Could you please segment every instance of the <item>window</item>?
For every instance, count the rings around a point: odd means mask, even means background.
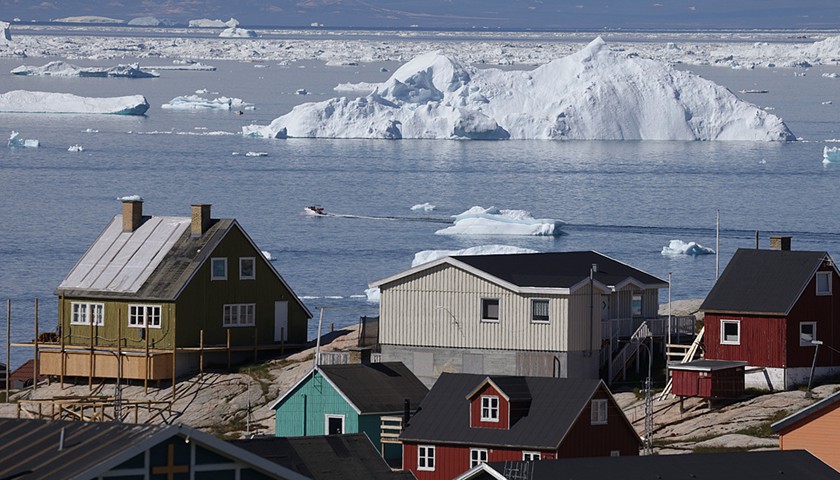
[[[421,445],[418,448],[418,470],[433,471],[435,470],[435,446]]]
[[[721,327],[720,340],[721,344],[740,345],[740,320],[721,320]]]
[[[499,322],[499,299],[481,299],[481,307],[482,321],[491,322]]]
[[[345,433],[345,416],[336,414],[325,414],[325,429],[327,435],[332,435],[341,434]]]
[[[610,455],[612,457],[616,457],[620,456],[620,450],[611,450]]]
[[[814,346],[812,341],[816,340],[816,322],[801,322],[799,326],[799,346]]]
[[[223,306],[223,327],[255,326],[255,304],[231,304]]]
[[[532,299],[531,303],[532,309],[532,322],[537,323],[549,323],[549,300],[545,299]]]
[[[239,276],[240,280],[251,280],[255,279],[255,257],[243,257],[239,259]]]
[[[499,422],[499,397],[495,396],[481,396],[481,421],[490,422]]]
[[[604,425],[608,423],[608,404],[606,399],[593,399],[591,402],[591,425]]]
[[[522,457],[523,461],[529,461],[540,460],[541,456],[540,452],[528,451],[523,451]]]
[[[161,328],[161,305],[129,305],[128,327],[140,327]]]
[[[227,258],[211,258],[211,280],[227,280]]]
[[[831,295],[832,291],[832,279],[831,272],[816,272],[816,295]]]
[[[631,297],[631,315],[634,317],[639,317],[643,316],[643,297],[641,293],[634,293]]]
[[[470,466],[471,468],[482,463],[486,463],[488,460],[488,450],[480,448],[470,448]]]
[[[71,316],[70,325],[85,325],[104,326],[104,318],[103,314],[104,310],[104,304],[100,303],[93,303],[71,302]]]

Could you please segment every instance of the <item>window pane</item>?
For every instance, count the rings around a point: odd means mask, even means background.
[[[816,276],[817,288],[817,294],[825,294],[830,293],[830,273],[826,272],[818,272]]]
[[[212,259],[212,278],[226,278],[227,275],[226,270],[226,259]]]
[[[240,279],[251,279],[255,277],[255,260],[252,258],[240,258]]]
[[[800,345],[808,346],[812,345],[812,341],[815,340],[815,336],[816,324],[808,322],[810,323],[800,323]]]
[[[735,342],[739,341],[739,324],[735,322],[724,322],[724,333],[723,337],[725,341],[730,342]]]
[[[631,312],[634,317],[642,316],[643,311],[642,304],[642,295],[638,294],[633,294],[631,302]]]
[[[549,300],[532,300],[532,321],[549,321]]]
[[[482,299],[482,318],[489,320],[499,320],[499,299]]]

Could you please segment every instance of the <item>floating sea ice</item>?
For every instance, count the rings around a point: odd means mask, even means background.
[[[141,196],[137,194],[133,194],[135,195],[130,195],[121,197],[117,197],[117,200],[123,202],[133,201],[137,201],[142,202],[143,200]]]
[[[308,93],[306,89],[301,88],[296,90],[296,94],[301,95],[307,95]]]
[[[162,105],[161,108],[166,109],[184,110],[197,109],[213,109],[218,110],[245,109],[253,109],[254,105],[246,102],[238,98],[221,97],[213,99],[207,99],[197,95],[188,95],[173,98],[170,102]]]
[[[416,253],[411,266],[413,267],[445,257],[450,256],[463,256],[486,255],[508,254],[539,253],[536,250],[506,245],[490,244],[492,245],[484,245],[458,250],[426,250]]]
[[[840,147],[829,147],[825,146],[824,148],[822,164],[826,164],[840,161]]]
[[[8,147],[29,148],[36,148],[40,146],[39,140],[35,139],[25,139],[21,138],[19,132],[12,131],[8,143]]]
[[[80,144],[77,144],[70,146],[68,149],[69,152],[83,152],[84,150],[83,146],[80,145]]]
[[[228,38],[254,38],[258,36],[254,30],[245,29],[236,27],[232,27],[224,30],[219,34],[219,37]]]
[[[88,129],[82,130],[82,133],[99,133],[99,130],[94,129],[90,128],[86,128]]]
[[[369,303],[380,303],[381,297],[381,292],[379,288],[375,287],[372,287],[365,290],[365,295]]]
[[[522,210],[499,210],[494,207],[486,208],[475,206],[461,214],[453,216],[455,225],[437,231],[436,234],[443,235],[463,234],[472,235],[515,235],[544,236],[561,235],[560,229],[565,222],[553,219],[534,219],[529,212]]]
[[[15,90],[0,95],[0,112],[15,113],[61,113],[94,114],[143,115],[150,107],[144,95],[134,95],[118,97],[83,97],[71,94],[62,93]]]
[[[661,254],[667,256],[689,255],[693,256],[714,254],[715,253],[714,249],[708,248],[694,242],[684,242],[680,240],[671,240],[668,245],[662,248]]]
[[[10,31],[10,23],[8,22],[0,21],[0,44],[5,43],[11,43],[12,39]]]
[[[265,259],[271,262],[276,260],[276,259],[269,251],[261,250],[262,255],[266,258]]]
[[[268,156],[268,152],[258,152],[250,151],[245,154],[245,156],[252,157],[264,157]]]
[[[435,210],[436,206],[427,202],[422,204],[417,204],[411,207],[412,212],[413,211],[426,211],[426,212]]]

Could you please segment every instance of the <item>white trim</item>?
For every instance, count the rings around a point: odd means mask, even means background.
[[[329,423],[330,419],[341,419],[341,430],[340,434],[346,433],[346,429],[345,414],[333,414],[325,413],[324,416],[324,429],[325,435],[330,435],[334,434],[329,431]]]
[[[500,411],[501,403],[498,395],[482,395],[480,398],[480,421],[485,422],[496,423],[500,422]],[[485,417],[485,408],[487,409],[489,415]],[[485,399],[489,405],[485,406]],[[495,417],[491,415],[495,410]],[[495,407],[493,404],[495,400]]]
[[[483,323],[500,323],[501,317],[501,299],[497,297],[480,297],[480,321]],[[485,301],[495,301],[497,309],[497,318],[485,318]]]
[[[489,460],[489,454],[488,449],[484,448],[470,448],[470,468],[471,468],[482,463],[487,463]],[[474,457],[474,454],[478,454],[479,458],[477,461]],[[479,457],[483,456],[483,460]]]
[[[127,310],[127,326],[130,328],[153,328],[158,329],[162,328],[162,305],[156,304],[129,304]],[[132,317],[132,308],[142,308],[142,316],[141,323],[135,323],[133,325],[131,321]],[[148,323],[150,315],[149,314],[149,309],[157,309],[157,317],[158,321],[156,325],[152,323]]]
[[[617,457],[621,456],[621,454],[620,450],[611,450],[610,452],[610,456],[613,457]]]
[[[832,272],[828,271],[817,271],[815,275],[815,292],[817,296],[830,296],[832,293]],[[827,276],[828,281],[827,283],[828,291],[820,291],[819,286],[820,282],[819,281],[819,276]]]
[[[741,333],[740,325],[741,321],[734,319],[725,319],[721,318],[720,321],[720,344],[725,345],[740,345],[740,341]],[[738,329],[738,336],[737,340],[726,340],[725,329],[725,323],[733,323],[737,325]]]
[[[531,308],[530,323],[537,324],[550,324],[551,318],[551,303],[550,299],[546,298],[531,298],[529,303]],[[534,302],[545,302],[547,306],[546,314],[547,318],[546,320],[536,320],[534,317]]]
[[[803,322],[799,322],[799,347],[810,347],[816,345],[811,341],[817,340],[817,321],[807,321]],[[812,325],[813,327],[811,336],[811,340],[805,341],[803,338],[802,327],[805,325]]]
[[[609,403],[608,399],[591,399],[590,404],[590,425],[607,425],[609,416]]]
[[[105,304],[100,302],[85,302],[71,301],[70,304],[70,325],[83,326],[88,326],[92,324],[94,326],[104,326],[105,308]],[[77,306],[81,306],[84,305],[85,315],[84,321],[73,321],[77,313],[73,311]],[[99,308],[99,316],[98,321],[94,321],[93,308]]]
[[[255,257],[239,257],[239,280],[256,280],[256,261]],[[247,261],[250,260],[252,264],[252,274],[249,276],[243,276],[243,261]]]
[[[421,445],[417,444],[417,469],[420,471],[435,471],[436,465],[437,465],[436,458],[436,450],[434,445]],[[426,455],[422,456],[428,466],[428,460],[431,459],[432,467],[425,466],[421,466],[421,448],[426,450]]]
[[[507,478],[500,473],[495,470],[487,464],[479,464],[458,476],[453,479],[456,480],[470,480],[476,478],[478,478],[480,474],[486,474],[496,480],[507,480]]]
[[[522,460],[525,461],[530,461],[541,460],[541,452],[537,451],[523,451],[522,454]],[[526,458],[526,456],[530,456],[531,458]],[[537,458],[533,458],[534,456]]]
[[[211,257],[210,260],[211,281],[220,281],[227,280],[228,276],[228,262],[226,257]],[[214,266],[217,261],[222,261],[224,264],[225,271],[223,276],[218,276],[215,274],[215,270]]]
[[[239,304],[223,304],[222,321],[223,328],[252,327],[256,325],[256,303],[243,303]],[[250,308],[250,321],[249,318],[249,306]],[[230,313],[229,317],[227,314],[228,310]],[[227,317],[229,320],[225,321]]]
[[[305,375],[298,380],[297,382],[275,401],[269,405],[270,409],[274,410],[284,399],[288,397],[316,373],[320,374],[347,403],[357,414],[361,415],[361,411],[359,407],[354,404],[330,379],[325,373],[325,372],[316,366]]]

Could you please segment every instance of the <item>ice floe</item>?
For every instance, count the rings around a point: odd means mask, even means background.
[[[687,255],[694,256],[715,254],[714,249],[703,246],[694,242],[686,242],[679,240],[670,240],[669,245],[662,248],[661,254],[667,256],[674,256]]]
[[[457,250],[426,250],[416,253],[411,266],[413,267],[445,257],[450,256],[463,256],[486,255],[509,254],[534,253],[538,253],[537,250],[506,245],[490,244],[492,245],[484,245]]]
[[[434,211],[436,208],[436,206],[431,204],[427,202],[425,202],[425,203],[413,205],[411,208],[412,211],[426,211],[424,212]]]
[[[164,19],[159,19],[155,17],[151,16],[146,16],[142,17],[138,17],[131,19],[128,23],[128,25],[137,26],[173,26],[174,22]]]
[[[25,76],[79,77],[109,77],[132,78],[155,78],[160,76],[156,72],[141,70],[138,64],[122,64],[112,67],[81,67],[61,61],[54,61],[41,66],[31,66],[23,65],[10,70],[10,74]]]
[[[827,164],[840,161],[840,147],[832,147],[824,146],[823,157],[822,163]]]
[[[15,90],[0,95],[0,113],[55,113],[98,114],[143,115],[148,110],[149,104],[143,95],[136,95],[117,97],[83,97],[71,94],[20,90]]]
[[[552,219],[536,219],[528,212],[524,210],[501,210],[494,207],[484,208],[480,206],[475,206],[460,214],[453,215],[454,225],[437,231],[437,235],[511,235],[544,236],[560,235],[564,221]]]
[[[246,102],[238,98],[221,97],[213,99],[209,99],[196,95],[174,97],[170,102],[162,105],[161,108],[179,110],[206,109],[224,110],[239,109],[254,109],[254,105]]]
[[[23,148],[36,148],[40,146],[39,140],[35,139],[27,139],[21,138],[19,132],[12,131],[7,145],[10,147]]]
[[[261,250],[261,253],[267,261],[272,262],[277,260],[271,253],[271,252],[265,250]]]
[[[143,198],[139,195],[137,194],[133,194],[135,195],[130,195],[119,197],[117,197],[117,200],[123,202],[133,201],[137,201],[142,202]]]
[[[245,156],[250,157],[264,157],[268,156],[268,152],[260,152],[250,151],[245,154]]]
[[[8,22],[0,21],[0,44],[11,44],[12,40],[10,28],[10,23]]]
[[[126,22],[124,20],[100,16],[70,16],[72,17],[67,17],[55,19],[51,20],[54,22],[61,23],[88,23],[111,24],[122,24]]]
[[[219,37],[228,38],[255,38],[259,35],[253,30],[235,27],[231,27],[224,30],[220,32]]]
[[[189,27],[208,28],[223,28],[227,27],[234,28],[238,26],[239,24],[238,20],[231,18],[227,22],[217,19],[213,20],[204,18],[202,19],[189,20],[188,25]]]
[[[82,152],[84,151],[84,147],[79,144],[77,144],[70,146],[68,149],[69,152]]]
[[[217,67],[203,64],[199,62],[186,61],[181,63],[176,63],[172,65],[166,65],[144,66],[140,68],[145,71],[168,70],[198,71],[215,71]]]
[[[785,141],[795,139],[780,118],[738,98],[726,88],[688,72],[678,70],[661,62],[623,56],[609,50],[600,36],[578,52],[528,71],[505,71],[497,69],[477,69],[439,51],[423,54],[406,63],[372,93],[356,99],[342,97],[320,102],[299,105],[267,126],[252,125],[243,127],[244,135],[268,138],[304,137],[325,138],[380,138],[604,140],[722,140]]]

